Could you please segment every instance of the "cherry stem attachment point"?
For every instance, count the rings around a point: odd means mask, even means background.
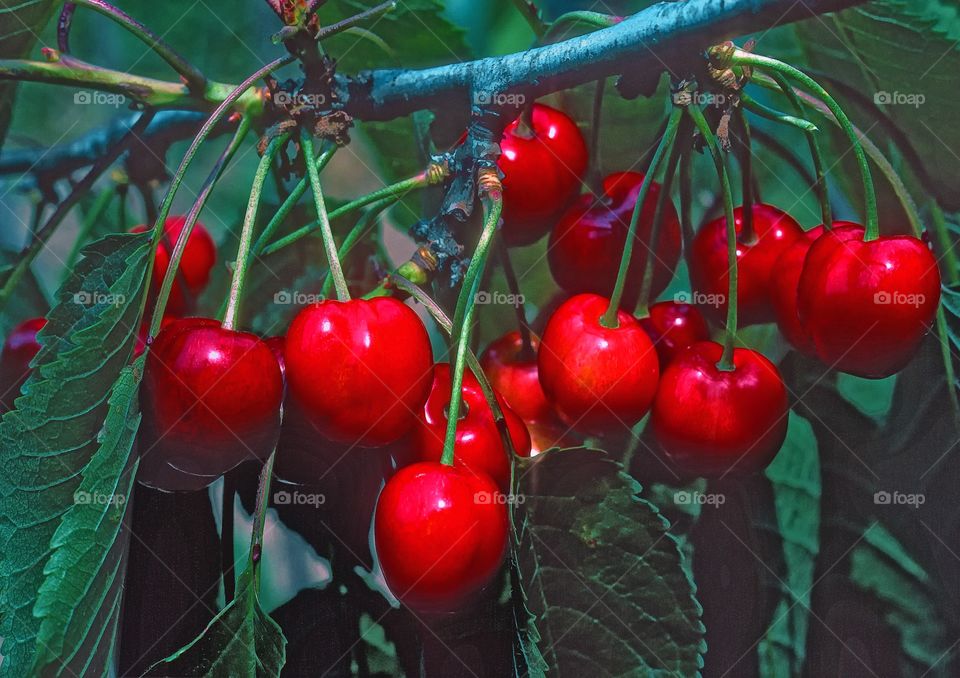
[[[654,176],[658,169],[667,151],[673,144],[683,113],[683,108],[675,107],[671,112],[663,135],[641,184],[631,218],[626,238],[616,281],[608,308],[600,320],[601,325],[614,330],[619,326],[618,313],[626,282],[632,256],[640,214]],[[648,246],[652,256],[652,247]]]
[[[272,163],[278,151],[290,138],[290,134],[284,134],[272,140],[261,158],[254,176],[247,207],[242,226],[228,301],[222,324],[223,328],[231,330],[235,328],[243,293],[246,277],[252,257],[250,255],[254,228],[264,185],[268,177]]]
[[[726,222],[728,253],[728,274],[729,282],[727,304],[726,331],[722,354],[717,366],[719,370],[728,371],[734,370],[733,358],[737,328],[737,304],[738,280],[737,241],[732,194],[729,178],[721,151],[715,135],[698,107],[692,105],[687,107],[687,111],[707,145],[713,159],[721,186]]]
[[[342,302],[350,299],[349,290],[343,272],[330,224],[323,195],[318,172],[315,163],[308,161],[314,156],[312,135],[304,128],[301,132],[301,145],[304,156],[308,159],[306,164],[318,219],[320,233],[327,256],[330,273],[332,275],[338,300]]]

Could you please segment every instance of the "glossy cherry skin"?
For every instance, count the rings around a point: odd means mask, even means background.
[[[574,121],[561,111],[541,104],[534,104],[532,110],[532,130],[522,125],[519,118],[506,127],[501,140],[501,154],[498,165],[503,174],[503,237],[510,246],[531,244],[547,233],[556,217],[577,192],[587,166],[588,152],[582,134]]]
[[[649,306],[649,316],[640,319],[641,326],[653,342],[659,358],[661,371],[681,351],[695,342],[710,340],[710,333],[706,322],[695,305],[671,301],[664,301]]]
[[[46,318],[33,318],[25,321],[13,328],[4,342],[0,358],[0,413],[14,409],[14,401],[20,395],[21,389],[31,373],[30,363],[41,348],[36,336],[46,323]]]
[[[599,321],[609,305],[609,299],[593,294],[581,294],[573,297],[560,306],[547,323],[539,353],[539,373],[544,392],[564,421],[578,430],[599,435],[632,427],[648,412],[656,391],[659,371],[657,354],[650,339],[633,317],[622,311],[618,312],[619,328],[613,329],[602,326]]]
[[[863,228],[846,227],[832,230],[818,238],[807,254],[798,286],[798,317],[803,328],[808,334],[818,358],[830,367],[865,378],[883,378],[902,370],[911,359],[934,320],[940,297],[940,276],[936,260],[925,243],[911,236],[882,236],[869,242],[863,242]]]
[[[494,482],[487,477],[456,466],[447,466],[433,462],[421,462],[403,468],[387,481],[379,497],[374,526],[374,535],[377,554],[387,584],[393,594],[411,609],[423,612],[452,611],[462,606],[493,579],[501,566],[507,547],[508,516],[503,498]]]
[[[788,419],[787,391],[777,368],[760,353],[747,349],[735,348],[733,358],[735,370],[722,372],[717,366],[724,348],[715,342],[700,342],[685,349],[670,363],[662,375],[651,417],[652,430],[668,458],[677,469],[692,476],[720,477],[728,474],[741,475],[760,471],[770,463],[781,447],[786,435]]]
[[[609,296],[613,291],[634,208],[644,175],[636,172],[621,172],[608,175],[603,182],[604,199],[599,201],[591,194],[581,195],[560,219],[551,234],[548,251],[548,260],[553,277],[562,288],[573,293],[589,292]],[[674,274],[681,250],[680,224],[673,204],[668,199],[655,248],[654,275],[650,298],[655,298],[668,285]],[[640,291],[646,263],[650,253],[649,243],[660,187],[659,183],[653,182],[642,206],[624,295],[627,305],[635,303]]]
[[[323,436],[333,441],[372,447],[385,445],[397,440],[411,429],[429,394],[433,378],[433,363],[430,342],[425,328],[416,313],[402,302],[390,297],[379,297],[369,300],[325,301],[303,308],[292,322],[286,336],[286,376],[288,388]]]
[[[207,483],[246,459],[265,459],[274,448],[278,432],[283,383],[275,356],[264,341],[252,334],[224,329],[216,321],[203,318],[188,318],[173,322],[158,334],[148,353],[141,391],[142,426],[141,453],[145,464],[165,462],[186,473],[207,477]],[[150,485],[149,477],[140,479]]]
[[[738,279],[738,321],[740,326],[774,321],[774,313],[770,298],[770,283],[775,263],[783,252],[803,234],[802,228],[790,215],[770,205],[756,203],[753,207],[753,227],[755,238],[753,243],[737,242]],[[708,303],[699,303],[704,314],[714,322],[723,323],[725,316],[729,282],[726,225],[725,216],[705,224],[695,236],[688,258],[693,292]],[[734,210],[736,232],[739,236],[743,228],[742,207]]]
[[[488,476],[504,491],[508,489],[510,476],[510,460],[504,447],[492,412],[476,378],[471,372],[465,370],[462,388],[461,416],[458,422],[454,454],[454,464]],[[447,422],[446,412],[449,406],[452,386],[452,375],[449,363],[440,363],[435,366],[431,392],[412,431],[409,443],[415,459],[419,461],[440,461],[443,451]],[[515,452],[521,456],[529,456],[531,449],[531,439],[524,423],[497,392],[497,399],[502,409]]]
[[[196,223],[188,239],[180,264],[180,274],[170,293],[165,313],[176,316],[192,311],[192,299],[199,295],[208,284],[211,271],[216,261],[216,246],[208,231],[200,223]],[[156,295],[169,266],[171,254],[186,221],[186,216],[175,216],[167,219],[164,225],[164,237],[158,245],[152,276],[151,294]],[[152,226],[138,225],[130,230],[135,233],[147,231]]]
[[[492,385],[501,395],[514,412],[526,422],[553,420],[556,416],[542,389],[539,378],[536,354],[539,347],[539,339],[535,336],[531,336],[531,348],[534,354],[528,358],[523,355],[523,342],[519,331],[512,331],[491,343],[480,357],[480,364]]]

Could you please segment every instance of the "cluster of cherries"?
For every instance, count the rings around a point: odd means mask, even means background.
[[[166,490],[198,490],[245,460],[265,460],[281,437],[277,469],[289,481],[310,483],[310,476],[284,461],[283,431],[311,431],[307,450],[377,448],[389,450],[399,468],[387,481],[377,504],[374,533],[377,555],[390,590],[413,610],[436,611],[454,609],[477,594],[498,572],[507,547],[510,458],[493,413],[474,374],[464,375],[452,466],[441,464],[452,382],[450,365],[435,364],[427,331],[414,310],[394,297],[319,302],[300,310],[284,337],[261,338],[205,318],[179,317],[206,284],[217,253],[209,236],[198,224],[188,240],[171,305],[172,314],[150,347],[142,387],[141,482]],[[560,111],[534,104],[529,120],[512,124],[503,135],[500,165],[504,175],[503,237],[510,246],[529,244],[550,233],[549,264],[557,283],[571,295],[550,316],[540,339],[512,332],[490,344],[480,362],[494,389],[514,452],[524,457],[554,445],[572,431],[597,436],[625,433],[650,412],[652,430],[666,456],[683,474],[713,476],[760,471],[776,455],[786,435],[788,394],[777,368],[759,352],[739,347],[723,362],[724,346],[711,340],[707,322],[722,320],[729,280],[725,218],[709,222],[698,232],[687,254],[696,296],[718,302],[699,306],[669,301],[653,304],[641,319],[623,309],[636,305],[648,258],[654,256],[651,296],[659,295],[672,279],[681,254],[680,224],[671,201],[666,199],[657,243],[647,247],[661,188],[654,182],[643,204],[622,305],[611,319],[610,298],[643,174],[615,173],[603,180],[603,196],[577,195],[587,163],[587,148],[575,123]],[[905,366],[929,327],[939,301],[939,272],[928,246],[910,236],[885,236],[865,241],[862,227],[844,221],[805,232],[789,215],[769,205],[755,204],[749,233],[737,211],[738,312],[742,324],[776,321],[789,342],[832,367],[869,378],[890,375]],[[42,318],[22,324],[8,337],[0,362],[4,406],[9,408],[30,367]],[[178,238],[183,219],[171,219],[156,256],[154,294],[169,265],[169,243]]]

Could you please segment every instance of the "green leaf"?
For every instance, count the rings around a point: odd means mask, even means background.
[[[523,581],[516,558],[510,557],[510,572],[511,596],[513,604],[514,626],[516,634],[514,639],[515,655],[523,659],[523,665],[516,671],[516,675],[528,678],[544,678],[549,667],[538,646],[542,639],[536,625],[537,617],[530,610],[527,604],[527,594],[524,588]]]
[[[765,472],[773,487],[777,527],[783,543],[786,576],[782,586],[782,597],[777,604],[769,627],[758,648],[761,675],[780,676],[802,676],[806,651],[807,633],[816,559],[819,551],[821,480],[817,441],[810,423],[791,411],[787,438],[783,447]]]
[[[83,471],[83,480],[74,495],[75,503],[65,514],[51,542],[53,552],[44,569],[45,578],[34,611],[40,622],[34,672],[43,675],[107,675],[111,666],[109,659],[119,618],[129,531],[123,529],[133,488],[137,464],[133,449],[140,418],[138,392],[144,358],[140,358],[134,365],[124,368],[110,398],[109,409],[100,438],[100,447]]]
[[[943,621],[939,600],[943,593],[933,586],[927,573],[907,552],[899,541],[883,525],[875,524],[865,532],[864,538],[852,552],[850,560],[850,579],[859,587],[877,597],[885,609],[884,619],[899,631],[904,656],[919,665],[920,669],[914,673],[926,675],[949,675],[949,662],[943,659],[952,648],[952,643]],[[910,675],[915,672],[904,670],[903,675]]]
[[[20,2],[6,3],[0,10],[0,59],[13,59],[22,58],[28,55],[37,41],[40,33],[60,4],[54,0],[24,0]],[[12,109],[17,87],[17,82],[0,82],[0,148],[3,144],[12,118]]]
[[[654,505],[639,497],[640,485],[622,470],[622,466],[603,452],[582,448],[541,454],[526,465],[518,485],[517,533],[517,559],[528,604],[544,642],[540,647],[551,673],[595,675],[599,666],[607,675],[692,676],[700,674],[705,646],[700,606],[694,595],[694,585],[682,565],[683,556],[667,522]]]
[[[248,566],[238,580],[235,598],[218,614],[195,640],[149,669],[146,675],[202,676],[229,678],[279,676],[285,660],[286,641],[279,626],[261,608],[257,594],[253,568]]]
[[[84,256],[57,294],[57,301],[38,337],[42,349],[33,361],[34,369],[14,410],[5,414],[0,425],[0,462],[4,470],[0,480],[0,633],[4,638],[0,676],[22,676],[32,662],[41,620],[32,613],[44,576],[44,567],[51,555],[51,540],[64,515],[74,506],[74,495],[81,482],[81,473],[100,447],[97,438],[108,411],[108,398],[122,369],[129,363],[140,321],[146,271],[152,251],[150,233],[110,235],[84,249]]]

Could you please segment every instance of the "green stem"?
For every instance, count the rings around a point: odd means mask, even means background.
[[[738,134],[739,139],[736,145],[741,171],[741,227],[740,240],[745,243],[755,243],[757,238],[754,228],[753,208],[754,206],[752,145],[749,125],[742,109],[738,109],[736,116],[736,122],[742,135]]]
[[[65,278],[72,270],[82,248],[87,241],[94,226],[108,208],[116,194],[115,187],[108,187],[100,192],[86,215],[65,263]]]
[[[538,41],[542,39],[549,27],[543,20],[537,7],[532,0],[513,0],[513,3],[527,22],[531,29],[534,33]]]
[[[600,165],[600,135],[601,129],[602,107],[605,90],[606,79],[596,80],[593,103],[593,110],[591,124],[591,137],[589,166],[590,178],[589,185],[597,190],[601,187],[602,177]]]
[[[259,590],[260,582],[260,565],[262,561],[263,539],[266,516],[269,504],[276,450],[267,458],[260,475],[253,517],[253,524],[251,536],[248,566],[253,568],[255,590]]]
[[[864,192],[866,219],[864,241],[870,241],[879,237],[879,227],[876,196],[868,161],[855,128],[840,106],[827,91],[814,80],[798,69],[778,60],[763,56],[749,53],[737,49],[732,59],[735,64],[754,66],[758,68],[778,72],[797,81],[818,96],[830,110],[851,142],[859,166]]]
[[[333,278],[338,300],[342,302],[349,301],[350,296],[338,255],[328,216],[317,169],[315,163],[307,162],[307,170],[311,186],[321,234],[328,261],[329,269]],[[308,130],[303,129],[300,136],[302,149],[305,157],[312,158],[314,154],[312,136]]]
[[[938,338],[940,342],[942,357],[945,369],[945,378],[947,382],[947,387],[954,416],[955,423],[960,429],[960,401],[957,394],[957,386],[950,345],[949,333],[942,303],[937,307],[936,321]]]
[[[816,177],[814,187],[818,196],[824,228],[828,230],[832,229],[832,212],[826,179],[826,170],[819,144],[814,132],[805,132]],[[801,117],[804,113],[803,104],[782,73],[772,72],[772,76],[796,112]]]
[[[590,11],[571,11],[560,16],[552,22],[542,37],[541,42],[546,43],[555,38],[562,28],[580,25],[596,29],[605,28],[616,25],[622,21],[622,17]]]
[[[178,278],[181,260],[191,233],[214,187],[226,166],[242,144],[251,127],[251,122],[248,116],[243,116],[231,140],[220,156],[201,187],[193,204],[187,214],[179,236],[171,251],[167,273],[161,284],[150,325],[149,336],[153,338],[159,330],[159,325],[162,321],[162,314],[167,302],[172,286]],[[169,285],[166,279],[172,275]]]
[[[261,158],[253,179],[240,237],[227,305],[222,324],[223,328],[230,330],[235,329],[247,274],[251,261],[250,251],[252,244],[255,223],[264,185],[268,177],[272,163],[278,151],[290,139],[290,133],[273,138]]]
[[[689,143],[684,143],[684,148],[679,161],[679,192],[681,236],[683,251],[688,254],[695,235],[692,220],[692,182],[691,161],[692,149]]]
[[[452,324],[451,337],[456,338],[456,361],[452,370],[451,396],[448,411],[448,419],[443,454],[440,462],[451,466],[454,458],[454,449],[456,437],[456,427],[459,416],[464,362],[469,339],[477,292],[488,258],[490,247],[494,238],[502,209],[502,195],[498,189],[493,195],[482,198],[485,213],[483,230],[463,280]]]
[[[931,208],[933,227],[933,231],[937,239],[938,246],[942,253],[947,271],[947,279],[950,284],[955,284],[960,281],[960,266],[954,244],[950,236],[944,214],[936,201],[931,201]]]
[[[382,211],[395,203],[395,198],[386,198],[372,205],[360,218],[342,242],[338,251],[338,257],[341,261],[351,252],[353,248],[377,223],[377,219]],[[324,298],[328,297],[333,288],[333,276],[329,271],[325,277],[321,292]]]
[[[360,197],[330,212],[327,220],[332,221],[337,218],[385,198],[400,200],[409,191],[427,186],[435,182],[428,171],[415,176],[387,186]],[[291,244],[308,235],[322,225],[319,220],[310,223],[265,247],[262,251],[264,255],[271,254]]]
[[[283,202],[270,220],[257,240],[252,250],[255,255],[268,254],[272,251],[267,244],[273,237],[278,229],[305,193],[309,185],[308,177],[304,176],[298,182]],[[321,172],[328,164],[337,150],[337,146],[331,146],[319,154],[315,161],[317,171]]]
[[[387,1],[335,23],[324,27],[317,34],[316,39],[318,42],[356,27],[362,23],[370,21],[390,11],[396,7],[396,0],[387,0]]]
[[[205,88],[207,80],[202,73],[162,40],[156,33],[119,9],[101,0],[73,0],[74,4],[91,9],[113,20],[148,46],[180,75],[184,78],[190,88],[201,93]]]
[[[819,131],[815,124],[805,119],[780,112],[755,100],[744,92],[741,92],[739,96],[744,108],[764,118],[777,122],[795,127],[807,133],[810,133]]]
[[[631,218],[621,259],[617,278],[608,308],[599,321],[602,326],[613,329],[619,327],[618,313],[627,278],[627,274],[630,266],[639,217],[651,184],[667,150],[672,146],[683,114],[683,109],[675,106],[670,115],[664,133],[651,161],[640,187]]]
[[[727,305],[726,332],[722,356],[717,365],[718,369],[731,372],[734,368],[733,359],[737,326],[737,304],[738,266],[736,253],[737,242],[731,186],[719,145],[713,132],[699,108],[695,106],[688,106],[687,110],[698,130],[708,146],[716,168],[721,185],[726,221],[728,252],[729,282]]]

